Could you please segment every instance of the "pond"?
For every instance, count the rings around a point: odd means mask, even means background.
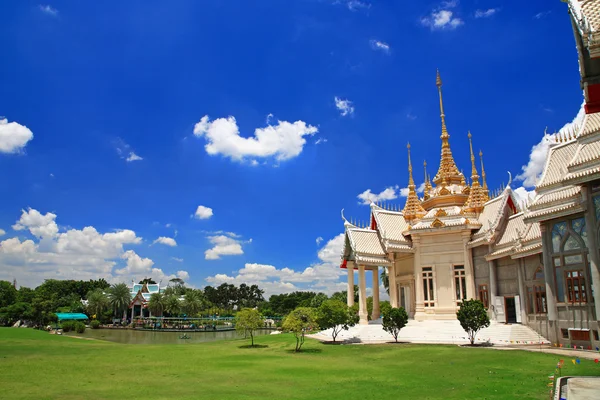
[[[65,335],[71,335],[126,344],[178,344],[208,342],[213,341],[239,339],[245,337],[236,331],[227,331],[189,332],[167,332],[145,331],[126,329],[93,329],[87,328],[84,334],[70,333]],[[267,329],[255,331],[255,336],[269,334],[273,331]],[[181,339],[182,335],[187,335],[188,339]]]

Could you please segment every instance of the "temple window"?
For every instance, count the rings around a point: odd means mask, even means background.
[[[582,270],[574,270],[572,271],[566,271],[565,273],[567,289],[568,301],[571,303],[587,303],[586,296],[585,279]]]
[[[485,308],[489,308],[489,298],[488,285],[486,284],[482,284],[484,285],[479,285],[479,299],[483,304]]]
[[[528,313],[547,313],[547,307],[546,292],[545,285],[535,285],[527,287],[528,309]]]
[[[552,230],[552,242],[553,252],[558,253],[560,250],[560,245],[567,228],[566,227],[566,222],[561,222],[556,224],[555,224]]]
[[[424,307],[434,307],[435,296],[434,293],[434,284],[433,271],[432,267],[424,267],[422,270],[423,289],[424,301]]]
[[[464,265],[455,265],[454,268],[455,292],[457,304],[459,304],[466,299],[466,278],[465,274]]]
[[[534,274],[534,280],[544,280],[545,278],[543,267],[541,264],[536,270]],[[559,262],[560,264],[560,260],[559,258]]]
[[[599,221],[600,221],[600,195],[598,195],[593,198],[593,201],[594,205],[596,220]]]

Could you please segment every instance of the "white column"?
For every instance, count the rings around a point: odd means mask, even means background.
[[[489,310],[495,310],[490,313],[490,319],[496,320],[495,303],[496,305],[495,301],[497,294],[496,269],[494,260],[488,260],[489,276],[489,306],[490,304]],[[492,248],[490,244],[488,253],[492,253]]]
[[[374,320],[380,318],[379,290],[379,271],[378,267],[374,267],[372,271],[373,275],[373,302],[372,319]]]
[[[422,273],[422,268],[420,262],[420,238],[415,236],[413,239],[413,247],[415,250],[413,262],[413,271],[415,282],[415,320],[418,313],[424,313],[424,299]]]
[[[472,249],[468,248],[468,242],[470,238],[470,233],[467,233],[464,237],[463,235],[465,268],[467,288],[467,299],[477,299],[477,293],[475,283],[475,276],[472,257]]]
[[[598,245],[596,238],[596,222],[594,205],[590,191],[588,187],[583,187],[583,196],[587,203],[587,209],[585,213],[586,229],[588,241],[588,255],[590,264],[591,280],[591,284],[593,288],[594,298],[594,304],[596,312],[596,320],[600,322],[600,262],[598,252]]]
[[[390,298],[390,303],[391,307],[395,308],[399,308],[398,299],[398,295],[396,279],[395,264],[395,258],[394,256],[392,265],[388,269],[388,279]]]
[[[556,303],[555,274],[553,263],[550,255],[552,243],[550,236],[549,237],[550,232],[547,232],[546,225],[541,222],[540,227],[542,236],[543,250],[543,254],[542,252],[546,289],[546,294],[548,313],[547,312],[548,321],[557,323],[558,315]]]
[[[525,296],[526,291],[525,290],[525,285],[524,274],[525,264],[523,258],[518,258],[518,264],[517,268],[518,276],[519,294],[520,300],[520,308],[522,309],[516,311],[521,313],[521,323],[527,326],[527,303],[528,299]]]
[[[359,323],[362,325],[368,325],[368,315],[366,293],[365,268],[363,264],[358,266],[359,278],[359,315],[360,319]]]
[[[347,303],[348,307],[352,307],[354,304],[354,262],[348,260],[347,265],[348,280],[347,297]]]

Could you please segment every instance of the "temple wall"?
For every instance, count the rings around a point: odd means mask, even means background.
[[[519,262],[520,261],[512,259],[509,257],[504,257],[496,260],[497,270],[497,296],[512,296],[519,295],[518,279],[517,270]]]
[[[478,290],[479,286],[484,284],[489,285],[489,264],[485,257],[488,253],[488,249],[487,245],[483,246],[480,246],[472,249],[473,264],[474,268],[476,290]]]
[[[412,277],[414,273],[414,258],[411,253],[410,257],[406,257],[400,258],[395,260],[395,268],[397,281],[401,280],[405,278],[409,275]]]
[[[455,314],[457,309],[454,285],[454,274],[453,267],[456,265],[465,265],[465,249],[462,236],[460,232],[451,232],[450,234],[438,235],[422,236],[420,242],[420,267],[433,267],[435,279],[436,305],[435,310],[428,310],[438,314],[448,314],[449,317],[456,318]]]

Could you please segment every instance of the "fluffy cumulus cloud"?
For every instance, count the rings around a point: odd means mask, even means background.
[[[92,226],[88,226],[81,229],[61,229],[56,222],[57,215],[49,212],[43,213],[33,209],[23,210],[13,227],[21,236],[30,235],[31,239],[12,237],[0,242],[0,279],[10,280],[15,279],[22,285],[35,287],[46,279],[96,279],[103,278],[110,282],[122,282],[151,276],[155,279],[169,279],[178,275],[165,273],[160,268],[156,268],[152,260],[139,255],[133,250],[124,247],[138,245],[143,241],[134,231],[126,229],[102,233]]]
[[[458,5],[458,0],[453,1],[447,1],[443,2],[428,15],[428,16],[421,18],[421,24],[433,30],[454,29],[464,24],[464,22],[461,18],[457,17],[455,9]]]
[[[10,122],[10,124],[6,118],[0,118],[0,153],[21,153],[29,141],[33,139],[33,134],[31,130],[24,126],[16,122]]]
[[[491,8],[487,9],[480,9],[476,10],[474,14],[475,18],[487,18],[492,16],[498,12],[500,10],[497,8]]]
[[[209,236],[208,238],[213,247],[205,251],[205,260],[215,260],[219,259],[223,256],[239,255],[244,254],[242,246],[243,243],[251,243],[252,239],[244,242],[238,238],[228,235],[217,235],[213,236]]]
[[[6,234],[6,232],[2,229],[0,229],[0,236],[2,236]]]
[[[268,124],[263,128],[256,128],[253,137],[242,137],[235,118],[231,116],[227,118],[219,118],[211,122],[208,116],[204,116],[194,127],[194,136],[203,137],[207,140],[205,147],[206,152],[211,155],[222,155],[236,161],[255,161],[259,158],[263,159],[272,157],[278,161],[284,161],[298,156],[302,151],[306,142],[306,137],[318,133],[318,128],[307,124],[303,121],[297,121],[292,123],[285,121],[278,121],[276,125]]]
[[[316,244],[319,245],[321,244],[324,239],[323,238],[319,236],[319,237],[316,238]]]
[[[543,171],[548,155],[549,150],[552,144],[555,143],[555,138],[556,134],[549,134],[545,132],[540,141],[540,142],[534,145],[531,150],[528,163],[522,167],[522,172],[515,179],[522,181],[525,188],[531,188],[535,186]],[[559,134],[570,131],[575,127],[581,124],[585,115],[584,104],[583,104],[573,121],[566,124],[560,129]]]
[[[130,152],[128,157],[126,159],[127,162],[140,161],[144,159],[133,152]]]
[[[340,98],[336,96],[334,99],[336,108],[340,111],[341,116],[346,116],[355,114],[354,113],[355,108],[354,110],[353,102],[349,100]]]
[[[391,200],[398,198],[398,194],[399,186],[391,186],[378,193],[372,193],[371,189],[368,189],[358,195],[357,197],[360,201],[359,203],[364,205],[368,205],[374,202],[384,201]]]
[[[213,215],[213,209],[205,206],[199,205],[196,210],[196,211],[193,216],[194,218],[199,219],[208,219],[212,217]]]
[[[242,283],[255,284],[265,290],[265,297],[279,293],[286,293],[298,290],[308,290],[329,293],[346,289],[346,283],[339,281],[345,272],[339,268],[341,253],[344,241],[344,234],[339,234],[324,245],[318,252],[319,261],[307,267],[300,271],[296,271],[288,267],[278,268],[272,265],[256,263],[246,263],[244,267],[231,276],[226,274],[217,274],[206,278],[206,282],[212,285],[218,285],[225,282],[238,285]]]
[[[377,40],[370,40],[370,45],[373,50],[376,50],[381,51],[387,54],[390,52],[390,45],[384,42]]]
[[[158,238],[152,243],[157,244],[161,244],[172,247],[176,247],[177,245],[175,239],[168,237],[164,237],[162,236]]]

